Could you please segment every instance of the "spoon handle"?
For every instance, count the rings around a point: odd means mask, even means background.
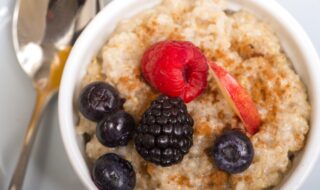
[[[42,116],[44,110],[51,98],[55,93],[54,91],[50,92],[37,90],[37,96],[35,105],[33,113],[26,132],[24,137],[22,149],[20,153],[19,159],[12,177],[11,180],[8,190],[21,190],[29,159],[30,155],[36,135],[38,130],[38,126]]]

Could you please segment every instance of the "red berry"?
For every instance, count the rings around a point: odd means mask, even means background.
[[[201,94],[207,85],[208,67],[207,60],[198,47],[189,42],[183,41],[163,41],[155,44],[145,51],[141,62],[142,66],[142,72],[146,80],[155,88],[167,96],[176,97],[180,97],[187,103],[191,101]]]

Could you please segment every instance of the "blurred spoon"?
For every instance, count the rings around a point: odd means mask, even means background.
[[[94,0],[17,0],[14,12],[13,21],[13,38],[14,46],[18,60],[22,68],[32,81],[36,91],[37,95],[34,111],[25,135],[22,148],[19,159],[14,172],[8,190],[18,190],[22,189],[23,182],[30,154],[38,129],[38,125],[46,106],[50,100],[58,91],[61,77],[64,65],[74,40],[74,34],[83,29],[83,28],[97,12],[96,10],[98,1]]]

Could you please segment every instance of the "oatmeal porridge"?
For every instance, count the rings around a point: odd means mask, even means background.
[[[242,10],[236,12],[228,10],[225,0],[163,0],[162,4],[121,22],[96,57],[89,66],[82,82],[82,87],[94,81],[104,81],[114,86],[119,92],[120,96],[126,100],[123,106],[126,111],[131,114],[138,123],[143,114],[159,93],[146,82],[141,73],[141,59],[146,49],[156,42],[167,40],[189,41],[196,45],[207,58],[231,73],[246,90],[252,98],[260,115],[262,122],[258,132],[250,137],[255,153],[252,163],[248,169],[240,173],[232,174],[222,171],[217,168],[208,154],[208,150],[225,127],[236,128],[244,126],[220,91],[214,79],[212,71],[208,72],[208,85],[202,94],[194,100],[187,104],[187,109],[194,121],[193,130],[193,145],[180,163],[167,167],[162,167],[146,161],[139,155],[134,147],[134,142],[129,142],[128,146],[109,148],[101,144],[96,137],[96,124],[79,114],[80,120],[77,129],[78,134],[87,136],[86,153],[92,163],[105,153],[112,152],[120,155],[131,163],[136,173],[136,184],[135,189],[140,190],[150,189],[163,190],[213,190],[233,189],[240,190],[253,190],[270,188],[278,184],[289,169],[294,155],[303,148],[306,136],[309,129],[310,106],[307,100],[307,93],[304,85],[294,70],[292,65],[282,48],[278,38],[268,24],[263,22],[250,13]]]

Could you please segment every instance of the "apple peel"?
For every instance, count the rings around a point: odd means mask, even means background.
[[[247,132],[253,136],[258,130],[261,124],[261,119],[258,111],[255,104],[250,96],[247,92],[238,82],[234,77],[221,67],[209,60],[209,65],[213,71],[214,77],[218,85],[224,96],[243,123]]]

